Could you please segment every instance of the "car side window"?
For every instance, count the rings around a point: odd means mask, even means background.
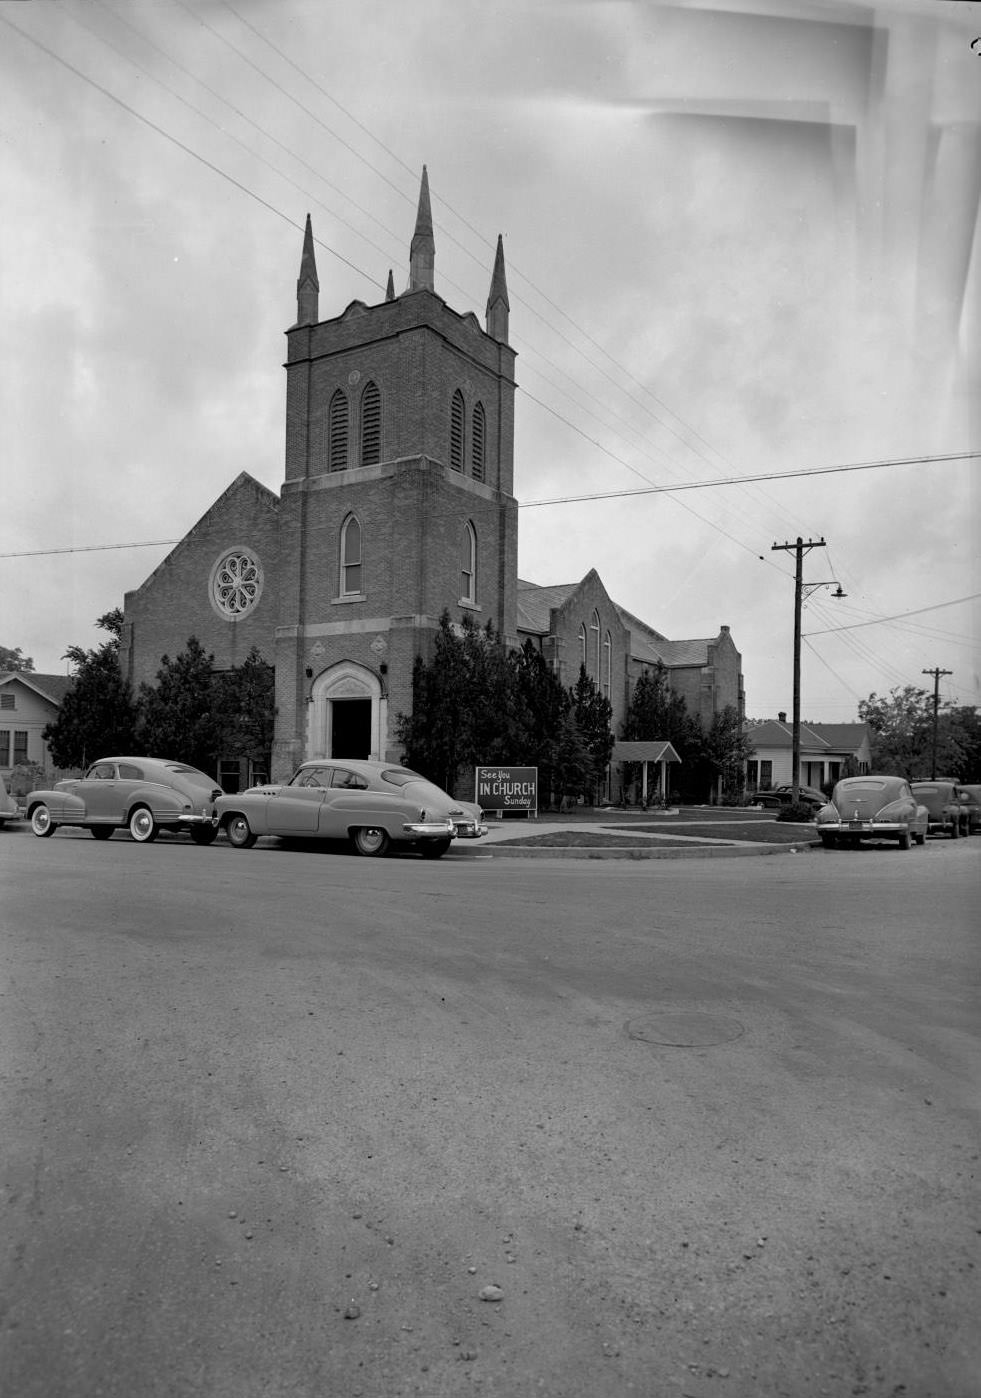
[[[335,769],[331,778],[331,787],[337,788],[365,790],[369,787],[366,779],[355,772],[344,769]]]
[[[133,764],[119,764],[119,775],[121,779],[128,780],[142,780],[144,775],[142,770]]]
[[[304,787],[323,788],[329,786],[329,773],[320,769],[314,769],[305,773],[298,783],[299,786]]]
[[[115,780],[115,769],[113,764],[102,762],[94,765],[88,772],[88,779],[101,780]]]

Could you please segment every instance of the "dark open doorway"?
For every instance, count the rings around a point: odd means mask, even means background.
[[[331,729],[331,756],[335,758],[368,758],[371,750],[371,728],[372,704],[370,699],[332,700]]]

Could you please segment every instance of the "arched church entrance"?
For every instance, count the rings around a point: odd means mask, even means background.
[[[380,759],[383,755],[384,736],[387,730],[387,700],[383,695],[380,680],[373,672],[353,662],[342,662],[331,667],[315,679],[311,689],[306,750],[306,759],[321,757]]]

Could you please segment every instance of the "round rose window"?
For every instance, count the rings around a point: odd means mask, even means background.
[[[211,597],[213,604],[222,615],[234,619],[241,617],[254,608],[261,594],[263,582],[262,570],[256,558],[250,551],[243,549],[234,549],[221,558],[213,570],[211,585]]]

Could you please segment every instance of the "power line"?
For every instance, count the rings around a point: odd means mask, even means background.
[[[838,633],[898,620],[936,610],[976,600],[981,594],[973,594],[946,602],[906,612],[889,617],[882,617],[869,621],[851,624],[803,634],[807,636],[813,636]]]
[[[981,452],[965,452],[939,455],[923,456],[798,469],[763,474],[649,487],[528,501],[521,503],[524,508],[550,505],[578,503],[659,493],[671,493],[720,486],[729,486],[757,482],[851,472],[915,464],[930,464],[981,458]],[[622,459],[608,452],[619,464],[628,465]],[[539,404],[552,412],[545,404]]]

